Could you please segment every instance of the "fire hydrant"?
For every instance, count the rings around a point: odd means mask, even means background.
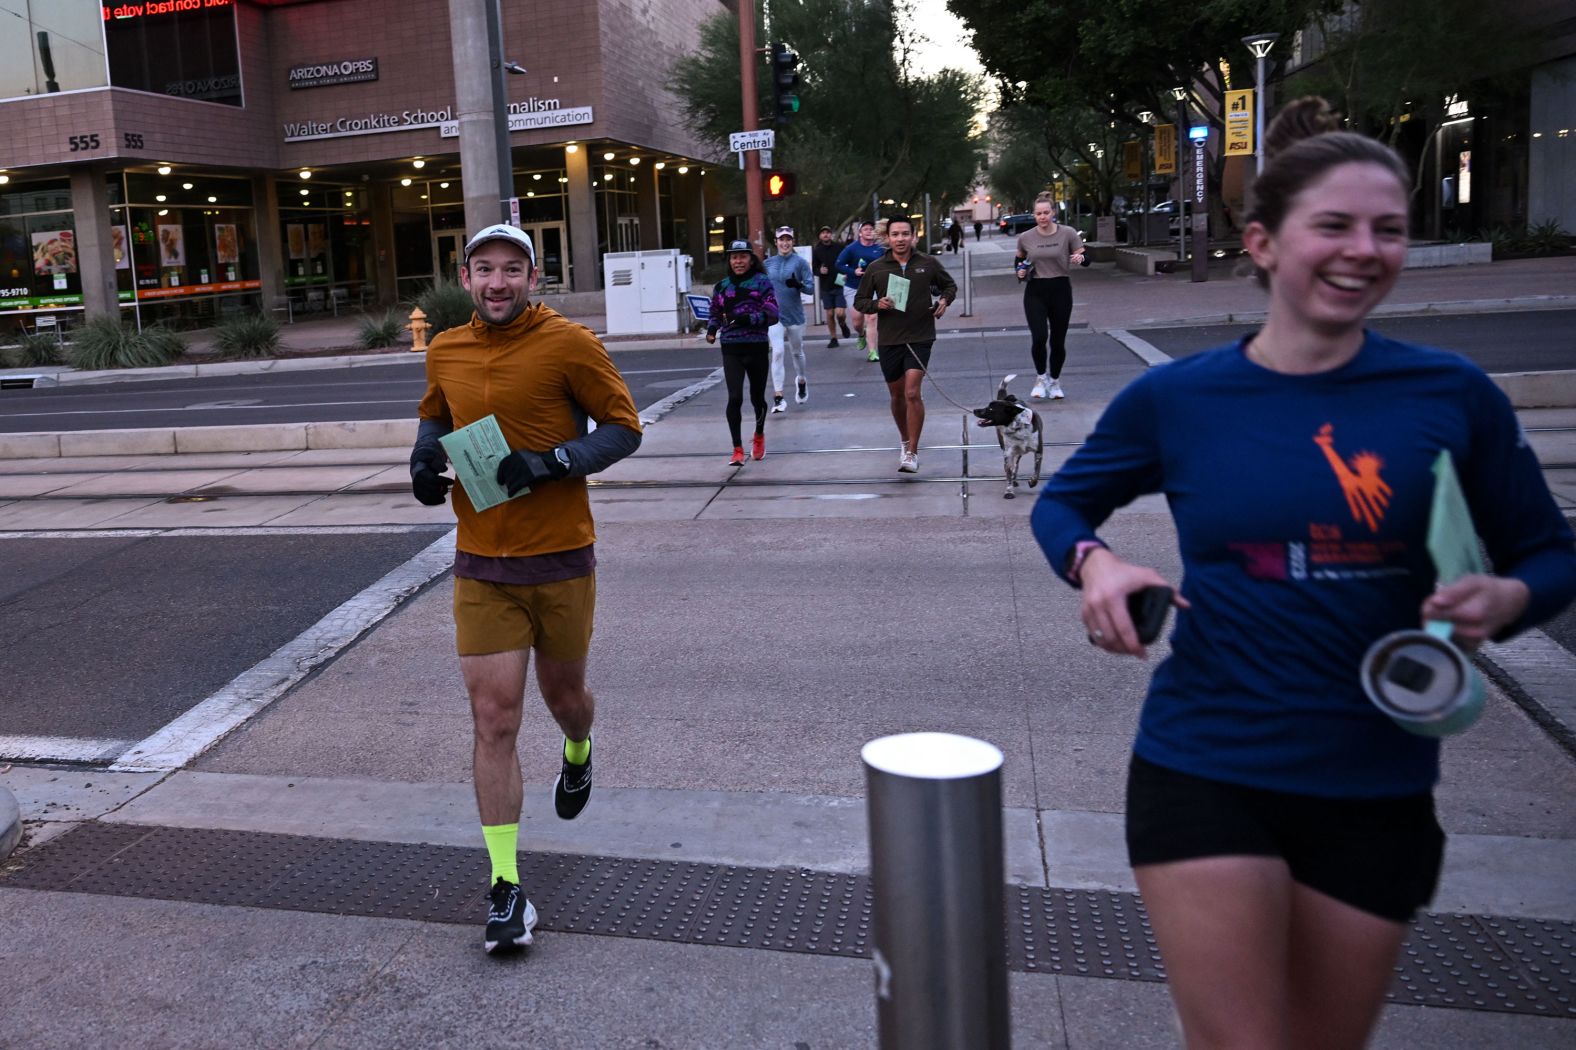
[[[410,322],[404,327],[413,333],[412,352],[421,352],[427,350],[426,333],[433,327],[426,320],[426,314],[418,306],[410,313]]]

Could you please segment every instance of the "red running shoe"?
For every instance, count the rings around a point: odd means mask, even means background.
[[[743,448],[736,446],[733,450],[729,461],[729,465],[734,466],[742,466],[745,461],[745,454]]]
[[[763,459],[766,452],[765,445],[764,434],[760,433],[756,433],[753,438],[752,445],[752,458],[758,461]]]

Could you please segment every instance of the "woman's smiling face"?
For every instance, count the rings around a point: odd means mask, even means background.
[[[1269,274],[1272,307],[1287,321],[1330,334],[1361,326],[1368,313],[1388,294],[1404,264],[1408,240],[1408,197],[1394,173],[1374,163],[1353,162],[1338,165],[1299,191],[1278,230],[1272,233],[1256,222],[1245,231],[1245,243],[1255,262]]]
[[[735,276],[741,276],[749,269],[752,256],[750,252],[735,252],[729,254],[728,260],[731,271]]]

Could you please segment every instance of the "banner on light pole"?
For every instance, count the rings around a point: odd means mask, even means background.
[[[1225,91],[1225,113],[1224,154],[1227,158],[1253,155],[1255,147],[1254,108],[1254,89]]]
[[[1174,175],[1176,171],[1176,161],[1177,151],[1175,126],[1170,124],[1159,124],[1154,127],[1154,170],[1156,174]]]

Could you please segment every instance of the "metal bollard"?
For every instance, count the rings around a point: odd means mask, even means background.
[[[973,315],[973,296],[972,253],[965,252],[963,257],[962,288],[963,307],[960,316],[967,317]]]
[[[1006,1050],[1010,1048],[1000,767],[1004,757],[994,745],[967,737],[941,733],[911,733],[878,738],[864,745],[873,901],[873,942],[880,1047],[884,1050]]]

